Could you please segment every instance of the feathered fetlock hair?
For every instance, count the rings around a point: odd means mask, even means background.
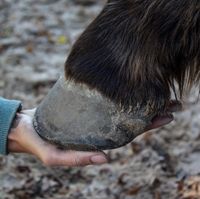
[[[200,75],[200,0],[109,0],[102,11],[83,33],[73,47],[72,51],[65,64],[66,78],[75,80],[75,82],[83,83],[99,91],[104,95],[116,103],[121,103],[124,107],[135,106],[145,106],[149,103],[156,111],[163,111],[166,104],[170,97],[170,90],[174,88],[175,81],[177,83],[179,92],[177,96],[181,97],[184,91],[189,88],[194,84],[199,85]]]

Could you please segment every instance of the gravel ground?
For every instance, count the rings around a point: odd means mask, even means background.
[[[172,124],[139,137],[133,142],[125,147],[107,152],[110,158],[110,164],[99,166],[90,166],[83,168],[47,168],[34,158],[27,155],[10,155],[7,157],[0,157],[0,199],[25,199],[34,198],[39,199],[43,198],[54,199],[155,199],[196,199],[200,198],[200,115],[200,103],[195,103],[196,93],[195,89],[185,101],[185,107],[184,111],[175,115],[175,120]],[[97,14],[101,9],[105,1],[89,0],[22,0],[0,0],[0,54],[0,95],[9,98],[22,100],[24,108],[28,108],[35,107],[44,97],[62,72],[65,59],[73,43],[78,36]]]

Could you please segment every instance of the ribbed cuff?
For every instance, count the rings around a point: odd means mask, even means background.
[[[0,154],[6,155],[7,153],[8,155],[7,144],[8,134],[10,130],[14,117],[15,119],[16,112],[20,110],[21,108],[21,102],[19,101],[13,100],[9,100],[2,98],[0,98]]]

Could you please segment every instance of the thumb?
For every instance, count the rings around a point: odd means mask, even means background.
[[[42,158],[43,163],[47,166],[65,166],[74,167],[90,165],[96,165],[103,164],[108,162],[106,155],[102,152],[89,152],[71,151],[63,151],[58,149],[54,149],[56,150],[51,151]]]

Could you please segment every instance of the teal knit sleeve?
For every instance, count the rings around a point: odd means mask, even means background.
[[[8,100],[0,97],[0,154],[6,155],[8,153],[7,150],[7,139],[9,131],[11,127],[12,123],[17,111],[21,109],[21,103],[20,101],[12,100]]]

